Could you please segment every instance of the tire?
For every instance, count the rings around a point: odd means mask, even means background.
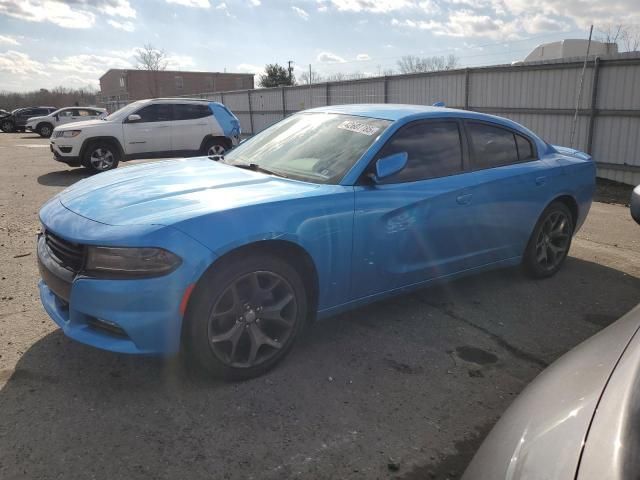
[[[82,165],[94,173],[97,173],[117,168],[120,158],[120,152],[111,142],[105,141],[97,141],[89,145],[84,152],[82,160]]]
[[[531,235],[523,257],[523,266],[527,274],[534,278],[545,278],[553,276],[561,268],[565,261],[570,248],[574,229],[574,222],[572,214],[568,207],[563,202],[553,202],[542,213]]]
[[[36,132],[42,137],[47,138],[51,137],[53,130],[53,126],[49,123],[42,123],[37,126]]]
[[[224,155],[229,149],[227,143],[222,140],[213,138],[206,141],[201,152],[205,155],[211,158],[216,155]]]
[[[183,324],[183,348],[186,356],[210,376],[231,380],[249,379],[263,374],[272,368],[285,357],[304,328],[307,318],[307,296],[301,276],[289,263],[277,256],[260,254],[250,254],[245,256],[234,256],[209,269],[199,281],[191,296]]]
[[[7,133],[11,133],[15,131],[15,125],[13,121],[9,120],[3,120],[0,124],[0,129],[5,132]]]

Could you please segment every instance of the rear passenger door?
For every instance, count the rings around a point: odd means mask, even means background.
[[[470,201],[470,211],[476,220],[476,227],[471,234],[479,252],[485,252],[481,255],[483,263],[490,263],[519,257],[523,253],[536,220],[547,200],[549,193],[547,173],[547,166],[539,159],[534,142],[524,134],[499,125],[487,122],[466,120],[464,123],[469,146],[473,185],[469,187]]]
[[[355,187],[355,213],[352,275],[352,296],[356,299],[452,274],[478,265],[478,247],[471,238],[476,222],[469,201],[469,188],[473,183],[473,176],[466,171],[467,149],[462,130],[462,123],[455,119],[415,121],[401,128],[382,148],[373,160],[404,151],[408,154],[408,165],[397,174],[375,185],[363,179],[363,185]]]
[[[206,135],[212,133],[207,118],[213,114],[207,105],[198,103],[186,103],[184,104],[173,104],[174,114],[174,121],[172,125],[172,145],[174,151],[196,151],[200,149],[203,140]]]
[[[123,130],[125,142],[124,148],[127,155],[153,154],[164,155],[171,151],[171,128],[173,111],[170,104],[152,104],[144,107],[135,112],[142,119],[134,121],[124,120],[123,126]]]

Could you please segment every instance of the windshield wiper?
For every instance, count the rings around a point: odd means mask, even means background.
[[[232,164],[232,165],[241,168],[259,172],[263,173],[277,176],[285,178],[289,178],[287,176],[279,172],[276,172],[263,167],[255,163],[243,164],[244,163]]]

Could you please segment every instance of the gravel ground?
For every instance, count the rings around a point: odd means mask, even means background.
[[[85,176],[83,169],[67,169],[51,159],[47,141],[30,134],[0,134],[0,385],[0,479],[35,478],[156,478],[225,479],[338,478],[457,479],[485,434],[513,399],[546,365],[632,308],[640,297],[640,235],[624,206],[594,202],[588,221],[575,240],[566,266],[556,277],[543,281],[528,280],[516,269],[479,275],[372,305],[313,325],[304,340],[279,367],[264,377],[241,383],[220,383],[197,377],[177,360],[127,357],[93,349],[67,340],[43,312],[37,297],[34,246],[38,209],[48,197]]]

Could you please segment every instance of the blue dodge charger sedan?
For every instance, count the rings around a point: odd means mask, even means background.
[[[434,282],[491,269],[521,264],[533,278],[553,276],[565,261],[573,236],[586,218],[594,191],[595,167],[590,156],[576,150],[550,145],[522,126],[504,118],[448,108],[401,105],[348,105],[314,109],[295,114],[270,127],[222,157],[161,161],[100,174],[76,183],[47,202],[39,214],[43,226],[36,249],[41,275],[40,294],[45,310],[70,338],[99,348],[130,354],[172,354],[182,350],[211,374],[228,378],[246,378],[262,374],[285,356],[309,319],[321,318]]]

